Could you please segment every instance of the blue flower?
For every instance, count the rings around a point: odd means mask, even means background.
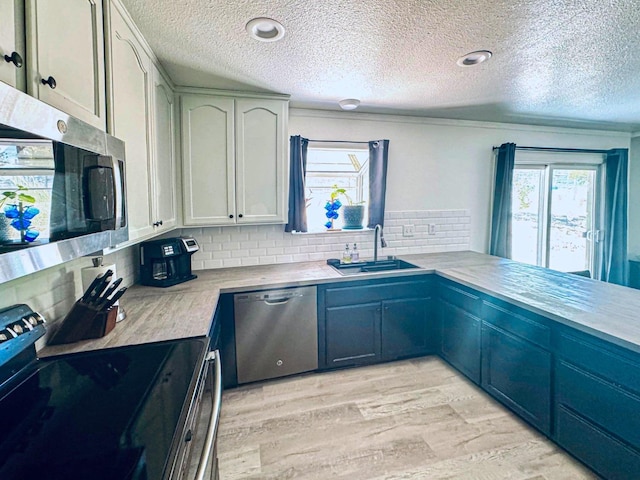
[[[24,236],[25,241],[29,242],[33,242],[39,235],[39,232],[40,231],[28,229]]]
[[[325,223],[325,227],[327,228],[331,228],[332,227],[332,223],[329,221]]]
[[[40,211],[39,209],[33,206],[30,206],[24,210],[23,214],[23,218],[27,219],[31,219],[37,215]]]
[[[19,211],[17,205],[13,204],[9,204],[4,207],[4,212],[6,217],[9,218],[18,218],[19,214]]]
[[[31,224],[31,221],[27,219],[22,219],[16,218],[11,222],[11,226],[18,230],[24,230],[28,229]]]

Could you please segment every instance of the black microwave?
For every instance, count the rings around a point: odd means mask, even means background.
[[[89,255],[128,241],[124,143],[96,128],[0,82],[0,283],[85,255]]]

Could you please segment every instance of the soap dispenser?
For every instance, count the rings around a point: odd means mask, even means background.
[[[353,249],[351,252],[351,261],[352,263],[356,263],[359,262],[359,252],[357,248],[357,244],[355,243],[354,242]]]
[[[345,249],[342,256],[342,263],[351,263],[352,257],[352,256],[351,252],[349,248],[349,244],[348,243],[345,245]]]

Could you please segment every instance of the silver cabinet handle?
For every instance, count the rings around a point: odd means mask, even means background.
[[[196,473],[195,480],[204,480],[207,468],[212,456],[217,429],[220,415],[222,391],[222,375],[220,357],[219,351],[217,350],[209,354],[207,361],[213,363],[215,384],[212,396],[212,412],[206,434],[204,446],[201,453],[198,468]]]

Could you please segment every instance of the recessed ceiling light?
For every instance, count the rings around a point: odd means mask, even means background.
[[[284,37],[285,31],[284,27],[278,21],[264,17],[251,19],[246,25],[246,30],[253,39],[265,42],[273,42],[279,40]]]
[[[353,110],[357,108],[361,102],[357,99],[343,99],[338,102],[340,106],[343,110]]]
[[[492,56],[492,52],[485,50],[480,50],[478,51],[471,52],[461,57],[457,61],[457,65],[463,67],[475,66],[488,60]]]

